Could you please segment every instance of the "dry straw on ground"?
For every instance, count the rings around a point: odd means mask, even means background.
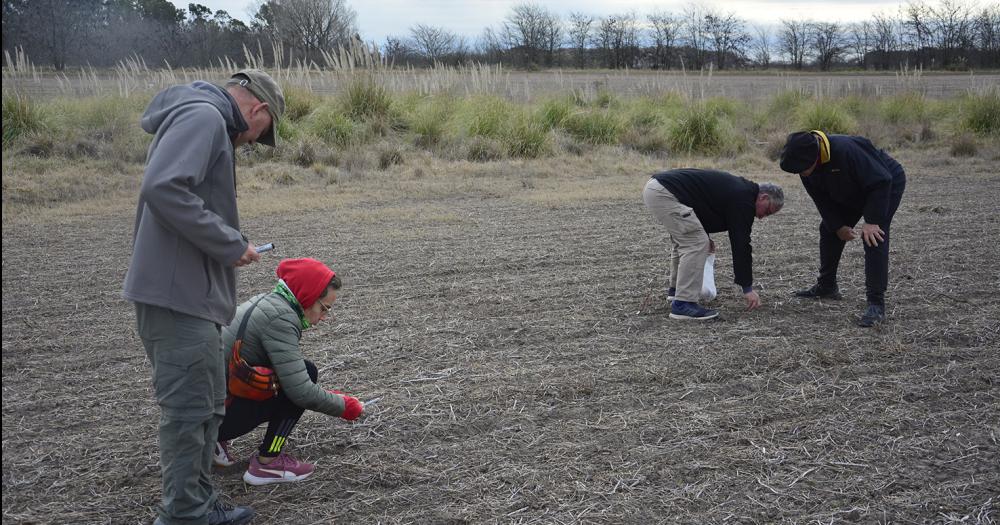
[[[213,477],[218,487],[236,503],[255,506],[259,523],[579,523],[732,522],[995,523],[998,518],[1000,414],[1000,324],[997,179],[990,158],[952,159],[944,152],[898,152],[910,175],[907,192],[895,221],[888,325],[863,331],[852,324],[863,305],[862,253],[856,242],[847,249],[842,269],[843,302],[799,302],[790,291],[811,282],[815,270],[817,213],[793,177],[776,176],[774,168],[733,171],[786,184],[787,208],[754,227],[755,272],[766,307],[746,314],[740,295],[726,285],[731,277],[725,237],[718,237],[721,323],[685,324],[670,320],[661,287],[667,269],[665,236],[644,210],[638,197],[654,161],[613,148],[589,156],[511,163],[396,166],[369,178],[243,191],[244,231],[254,240],[277,242],[278,251],[240,274],[241,299],[270,287],[280,257],[313,256],[329,262],[347,281],[333,321],[305,334],[302,349],[320,367],[322,385],[381,400],[368,417],[354,424],[314,414],[305,415],[290,442],[290,452],[319,466],[306,482],[267,488],[247,487],[239,477],[260,433],[233,443],[242,463]],[[64,207],[3,218],[3,523],[146,523],[160,497],[155,410],[146,359],[136,335],[131,307],[118,296],[130,249],[132,202],[111,200],[95,208]],[[651,288],[655,298],[636,314]]]

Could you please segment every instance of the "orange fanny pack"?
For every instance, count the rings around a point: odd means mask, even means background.
[[[226,402],[227,407],[234,396],[256,401],[264,401],[277,395],[279,388],[278,378],[274,371],[266,366],[250,366],[240,355],[243,339],[250,315],[260,299],[250,307],[245,315],[238,330],[237,337],[232,347],[232,352],[227,369],[227,382],[228,394]]]

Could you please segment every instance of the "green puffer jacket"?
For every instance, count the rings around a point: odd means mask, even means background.
[[[297,312],[284,298],[274,292],[256,296],[239,306],[235,317],[229,326],[223,329],[222,338],[226,354],[227,366],[232,354],[231,349],[244,316],[254,302],[263,297],[251,313],[240,352],[241,357],[252,366],[265,366],[273,369],[277,374],[281,391],[298,407],[340,417],[345,408],[343,400],[339,395],[331,394],[310,380],[303,357],[299,349],[299,341],[302,333],[300,320]]]

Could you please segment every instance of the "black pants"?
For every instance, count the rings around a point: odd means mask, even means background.
[[[219,429],[219,441],[227,441],[249,433],[262,423],[267,422],[268,427],[258,451],[260,456],[273,457],[279,455],[286,441],[303,413],[304,409],[294,404],[280,389],[278,395],[265,401],[255,401],[243,398],[234,397],[226,410],[225,417]],[[318,379],[318,370],[312,361],[304,360],[311,382],[316,383]]]
[[[865,256],[865,274],[866,296],[869,304],[884,305],[884,298],[888,283],[890,227],[892,219],[901,201],[905,186],[905,176],[901,175],[893,180],[888,212],[884,224],[878,224],[884,232],[884,241],[874,248],[863,243]],[[836,231],[840,226],[832,227],[821,221],[820,228],[820,265],[818,283],[825,287],[835,286],[837,282],[837,272],[844,247],[846,243],[837,236]],[[839,210],[847,225],[853,228],[863,216],[863,209],[856,209],[843,208]]]

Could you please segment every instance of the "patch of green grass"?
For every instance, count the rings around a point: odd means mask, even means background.
[[[285,112],[282,120],[286,120],[297,121],[307,116],[322,103],[322,98],[311,90],[305,88],[294,86],[288,86],[282,90],[285,97]]]
[[[727,152],[734,152],[742,149],[743,141],[731,130],[731,126],[719,115],[712,108],[705,105],[698,105],[691,108],[671,125],[668,134],[668,141],[673,152],[690,154],[697,153],[711,155]]]
[[[526,113],[522,113],[511,119],[503,138],[508,154],[513,157],[530,158],[536,158],[551,150],[549,136],[549,129]]]
[[[842,134],[853,133],[857,128],[857,122],[849,113],[832,100],[829,99],[801,106],[796,116],[796,120],[799,129],[820,130],[827,133]]]
[[[922,94],[914,92],[906,92],[891,96],[883,100],[880,105],[882,119],[891,124],[900,124],[920,122],[924,120],[927,113],[927,106],[925,97]]]
[[[552,129],[560,127],[565,119],[574,111],[574,103],[571,98],[563,97],[546,100],[537,111],[537,118],[540,123],[548,129]]]
[[[984,93],[970,95],[963,101],[961,125],[963,129],[982,135],[995,135],[1000,134],[1000,89],[994,88]]]
[[[620,115],[616,112],[605,110],[582,110],[570,114],[563,122],[563,129],[578,140],[592,144],[613,144],[617,143],[625,127]]]
[[[492,96],[477,96],[466,100],[461,104],[454,120],[459,135],[471,137],[482,137],[500,139],[508,125],[508,119],[515,109],[512,104],[498,97]]]
[[[594,100],[594,106],[607,109],[616,104],[617,100],[613,92],[607,89],[601,88],[597,93]]]
[[[356,138],[356,124],[335,105],[329,104],[320,107],[313,111],[306,123],[307,127],[312,134],[332,144],[343,146],[353,143]]]
[[[811,96],[799,90],[787,90],[778,93],[773,97],[768,105],[768,113],[774,118],[788,117],[796,113],[800,106],[813,101]]]
[[[346,113],[354,121],[375,118],[388,118],[392,117],[391,111],[393,103],[392,97],[386,88],[375,81],[371,76],[358,78],[350,84],[342,98]]]
[[[41,107],[29,98],[16,94],[4,94],[2,100],[2,128],[3,132],[2,143],[4,147],[13,141],[27,134],[42,130],[45,126],[45,115]]]
[[[426,99],[416,104],[406,112],[403,118],[406,127],[414,136],[414,144],[423,147],[428,147],[438,144],[446,133],[449,120],[454,112],[455,100],[450,97],[435,97]]]

